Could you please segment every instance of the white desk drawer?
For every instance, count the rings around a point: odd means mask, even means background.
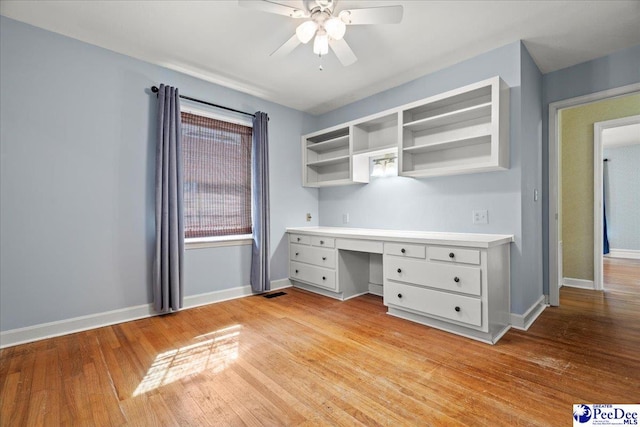
[[[336,290],[335,271],[302,263],[291,261],[290,264],[290,278],[293,280],[298,280],[310,283],[320,287],[332,290]]]
[[[290,245],[290,260],[295,261],[302,262],[322,267],[335,269],[335,250],[309,246],[292,243]]]
[[[335,246],[335,239],[326,237],[311,236],[311,243],[314,247],[315,246],[330,248],[334,248]]]
[[[445,261],[478,265],[480,264],[480,251],[473,249],[467,249],[448,247],[431,246],[427,249],[428,259],[431,260]]]
[[[441,289],[451,291],[455,291],[475,295],[481,295],[481,270],[477,267],[469,267],[457,265],[445,265],[416,260],[398,258],[394,257],[385,257],[385,277],[390,280],[398,281]]]
[[[295,243],[309,245],[311,244],[311,240],[310,236],[294,234],[290,234],[289,237],[290,242]]]
[[[424,259],[425,257],[426,248],[424,245],[420,245],[399,243],[384,243],[384,253],[389,255],[402,256],[407,257]]]
[[[384,285],[384,300],[385,304],[426,314],[440,317],[475,326],[482,326],[482,304],[480,299],[437,291],[405,284],[391,282]]]

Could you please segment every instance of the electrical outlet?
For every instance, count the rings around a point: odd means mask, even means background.
[[[488,224],[488,211],[486,210],[475,210],[472,212],[473,216],[473,224]]]
[[[344,213],[343,216],[343,223],[345,224],[349,223],[350,220],[349,213]]]

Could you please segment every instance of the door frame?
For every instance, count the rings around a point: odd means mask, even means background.
[[[603,175],[604,171],[603,158],[603,131],[607,129],[636,124],[640,124],[640,115],[635,115],[622,118],[599,122],[594,123],[594,289],[599,290],[604,290],[603,269],[603,255],[602,251],[603,243],[603,211],[602,207],[603,201]]]
[[[559,263],[560,248],[559,247],[561,234],[559,228],[561,221],[561,195],[559,188],[561,181],[561,173],[558,116],[560,110],[588,104],[606,99],[623,96],[640,91],[640,83],[620,87],[554,102],[549,104],[548,148],[549,188],[549,207],[548,211],[549,237],[548,241],[549,291],[548,299],[551,306],[559,306],[559,290],[562,278],[559,277],[561,270]]]

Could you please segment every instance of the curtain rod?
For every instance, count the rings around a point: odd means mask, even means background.
[[[210,106],[242,114],[250,116],[255,118],[255,114],[250,113],[242,111],[216,104],[204,101],[183,95],[179,95],[180,98],[192,101]],[[160,89],[156,86],[152,86],[150,90],[154,93],[158,93]]]

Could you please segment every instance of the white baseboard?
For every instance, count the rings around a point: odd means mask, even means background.
[[[517,329],[525,331],[529,329],[529,328],[540,315],[548,306],[545,302],[545,297],[543,294],[523,315],[511,313],[510,315],[511,325],[514,329]]]
[[[270,285],[271,291],[292,287],[292,285],[291,281],[287,278],[283,279],[282,279],[271,281]]]
[[[610,249],[610,254],[609,252],[608,257],[613,258],[640,259],[640,250],[620,249]]]
[[[593,280],[589,280],[570,278],[565,277],[564,279],[563,277],[563,286],[578,288],[584,289],[588,289],[592,290],[595,289]]]
[[[0,348],[3,348],[54,337],[83,331],[159,315],[153,308],[153,304],[145,304],[136,306],[51,322],[0,332]],[[251,286],[247,285],[228,289],[184,297],[183,309],[187,309],[243,297],[253,295]],[[271,281],[271,290],[282,289],[292,286],[288,278]]]
[[[383,297],[383,285],[381,284],[372,283],[370,282],[368,286],[369,292],[367,293],[370,293],[374,295]]]

